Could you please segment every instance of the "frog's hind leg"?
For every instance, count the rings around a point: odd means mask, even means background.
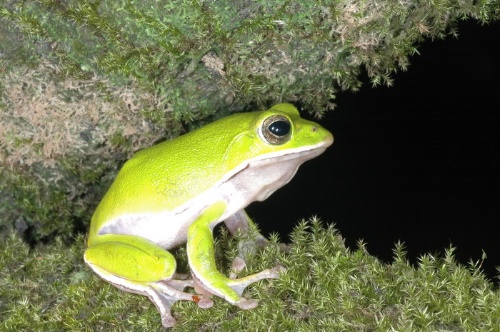
[[[215,260],[215,252],[211,225],[219,219],[226,207],[225,203],[219,202],[205,209],[196,221],[191,224],[188,231],[187,251],[196,291],[202,294],[210,293],[220,297],[233,304],[243,309],[251,309],[257,306],[259,301],[242,297],[242,293],[247,286],[262,279],[274,279],[279,278],[279,274],[284,268],[279,266],[262,272],[238,279],[232,279],[228,278],[218,271]]]
[[[166,250],[154,243],[146,239],[127,235],[103,235],[86,250],[84,256],[85,262],[102,278],[121,290],[147,296],[154,303],[161,315],[163,326],[168,327],[175,325],[175,321],[170,312],[171,305],[179,300],[195,301],[201,308],[206,308],[211,306],[212,301],[200,295],[183,292],[184,288],[193,286],[193,280],[174,280],[176,265],[175,258]]]
[[[183,300],[196,302],[200,308],[209,308],[213,305],[213,301],[200,295],[183,292],[184,287],[193,287],[193,280],[166,280],[149,283],[137,283],[125,280],[116,276],[107,274],[103,275],[105,271],[99,271],[100,267],[91,266],[97,274],[120,290],[141,295],[146,295],[155,305],[161,316],[162,325],[165,327],[171,327],[176,324],[176,320],[171,314],[171,307],[176,301]]]

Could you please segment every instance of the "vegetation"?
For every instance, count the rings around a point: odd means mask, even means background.
[[[467,267],[456,264],[453,255],[453,248],[448,249],[444,257],[422,256],[417,266],[409,265],[403,247],[399,243],[394,250],[394,261],[390,264],[384,264],[368,254],[363,243],[354,251],[347,250],[341,237],[333,227],[324,228],[318,220],[302,221],[293,232],[289,253],[280,252],[277,246],[270,246],[247,261],[249,274],[281,263],[287,271],[279,280],[259,282],[248,289],[247,296],[260,299],[259,307],[245,312],[217,298],[214,307],[200,310],[194,303],[177,302],[172,308],[179,324],[171,331],[247,331],[250,325],[254,331],[493,331],[500,326],[500,292],[482,275],[474,264]],[[81,259],[84,248],[83,238],[79,236],[71,247],[66,247],[59,241],[50,246],[41,246],[31,252],[24,242],[16,236],[11,236],[6,243],[0,243],[0,330],[12,331],[162,331],[160,317],[152,303],[145,297],[122,292],[101,280],[85,267]],[[226,231],[219,238],[219,261],[228,273],[230,261],[236,254],[238,241],[228,239]],[[177,254],[181,261],[185,261],[185,250],[180,250]]]
[[[335,94],[340,90],[356,90],[361,84],[359,76],[362,71],[367,73],[373,84],[392,84],[391,73],[408,67],[408,57],[416,52],[418,43],[426,38],[439,38],[456,34],[456,20],[473,18],[483,23],[500,18],[500,4],[497,0],[437,1],[364,1],[354,0],[293,2],[281,0],[249,1],[150,0],[146,1],[41,0],[37,1],[8,1],[0,6],[0,199],[10,219],[0,219],[0,232],[15,228],[22,230],[24,238],[32,242],[49,241],[57,235],[66,238],[87,228],[91,211],[121,164],[135,151],[162,139],[168,139],[234,111],[263,109],[279,101],[294,102],[317,117],[334,107]]]
[[[82,262],[84,237],[92,211],[120,167],[132,153],[161,139],[168,139],[230,113],[262,109],[281,101],[295,102],[318,118],[333,107],[336,93],[360,88],[360,72],[366,72],[373,84],[391,84],[394,71],[407,69],[410,58],[422,40],[456,35],[457,20],[474,18],[483,24],[500,18],[499,0],[378,1],[374,0],[302,1],[269,0],[203,1],[118,0],[12,1],[0,3],[0,324],[6,331],[91,330],[159,330],[159,316],[147,298],[122,293],[93,276]],[[180,323],[176,330],[243,330],[250,325],[256,330],[308,330],[489,331],[500,325],[499,294],[474,265],[465,268],[455,263],[451,248],[444,257],[424,256],[416,267],[407,263],[401,245],[395,249],[395,262],[386,266],[367,254],[362,243],[356,252],[347,251],[339,235],[331,227],[325,230],[314,223],[297,226],[289,254],[267,250],[249,262],[249,272],[282,263],[288,270],[280,281],[263,282],[250,289],[251,296],[262,299],[259,309],[243,312],[219,300],[213,309],[201,310],[187,303],[175,304],[174,311]],[[234,257],[234,244],[222,235],[221,244]]]

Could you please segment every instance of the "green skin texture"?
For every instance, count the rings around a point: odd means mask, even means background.
[[[258,301],[241,297],[246,286],[259,280],[278,277],[283,268],[279,266],[253,275],[236,279],[228,278],[218,271],[215,262],[212,230],[215,225],[225,220],[231,232],[247,229],[250,221],[242,209],[255,200],[262,200],[290,180],[301,163],[322,153],[334,141],[331,133],[317,124],[301,118],[296,108],[290,104],[279,104],[266,111],[236,114],[217,121],[190,133],[143,150],[134,155],[123,167],[93,215],[88,240],[88,247],[84,255],[85,262],[101,277],[122,290],[148,296],[155,304],[162,317],[162,324],[169,328],[177,323],[170,313],[170,306],[177,300],[195,301],[203,309],[213,305],[210,296],[216,295],[243,309],[252,309]],[[271,116],[278,116],[290,123],[290,134],[278,143],[270,143],[261,132],[266,130],[263,121]],[[175,280],[176,261],[167,250],[187,242],[187,253],[193,280]],[[276,181],[277,174],[289,164],[291,170],[283,182]],[[225,195],[215,194],[216,188],[227,185]],[[250,190],[245,187],[245,183],[254,182],[260,183]],[[193,287],[197,294],[183,292],[184,287]],[[235,199],[233,193],[244,193]],[[240,265],[235,271],[244,268]]]

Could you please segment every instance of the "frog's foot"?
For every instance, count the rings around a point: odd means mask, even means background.
[[[174,296],[177,295],[181,295],[188,294],[188,297],[191,296],[191,298],[187,300],[194,301],[199,307],[205,309],[213,307],[213,301],[207,297],[203,296],[202,294],[198,294],[184,293],[183,290],[187,287],[194,287],[194,283],[192,279],[186,280],[171,279],[171,280],[162,281],[158,283],[160,288],[164,285],[168,288],[169,293],[165,294],[171,294],[173,288],[180,292],[175,292]],[[178,297],[177,300],[181,300]],[[186,300],[184,297],[183,300]]]
[[[193,301],[201,308],[209,308],[213,306],[213,301],[201,295],[182,292],[185,286],[193,286],[192,280],[187,281],[183,280],[170,280],[166,281],[152,283],[150,288],[146,290],[146,292],[149,298],[155,305],[160,313],[163,327],[171,327],[175,325],[176,321],[171,314],[170,310],[173,303],[179,300]]]
[[[201,295],[183,292],[184,287],[194,287],[193,280],[177,280],[171,279],[161,281],[141,284],[132,282],[125,282],[122,280],[119,284],[118,282],[112,283],[118,288],[124,291],[148,296],[148,297],[155,305],[161,316],[162,325],[167,328],[176,325],[176,320],[171,314],[171,307],[175,302],[180,300],[193,301],[201,308],[209,308],[213,305],[213,301]]]
[[[236,279],[230,279],[227,284],[231,289],[237,293],[241,297],[236,301],[231,303],[242,309],[246,310],[255,308],[258,304],[259,301],[254,299],[248,299],[242,296],[245,289],[247,287],[251,284],[264,279],[279,279],[279,274],[285,271],[285,268],[281,266],[277,266],[273,268],[265,270],[255,274],[249,276]],[[227,300],[231,302],[228,298]]]
[[[227,285],[232,289],[240,296],[242,295],[246,287],[247,287],[251,284],[264,279],[278,279],[280,274],[284,272],[285,268],[282,266],[277,266],[273,268],[261,271],[261,272],[248,276],[240,278],[234,279],[229,279]]]
[[[245,289],[251,284],[264,279],[278,279],[280,273],[284,272],[285,268],[281,266],[277,266],[271,269],[268,269],[252,275],[236,279],[236,275],[230,274],[235,279],[227,278],[223,278],[225,281],[220,280],[221,283],[217,283],[217,285],[211,284],[203,284],[194,274],[193,277],[195,291],[206,296],[215,295],[220,297],[244,310],[252,309],[257,307],[259,301],[254,299],[248,299],[242,296]],[[244,262],[241,258],[234,260],[239,262],[235,264],[240,268],[244,268]],[[243,266],[241,266],[241,261]]]

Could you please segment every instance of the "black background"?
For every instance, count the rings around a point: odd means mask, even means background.
[[[459,37],[425,42],[418,47],[420,55],[413,56],[408,71],[396,73],[394,87],[372,87],[367,78],[360,92],[339,92],[336,102],[338,107],[319,122],[334,133],[335,142],[323,155],[302,165],[294,179],[264,202],[253,203],[247,210],[265,234],[278,232],[284,242],[299,219],[317,215],[325,222],[334,223],[350,247],[355,248],[358,239],[366,241],[369,252],[387,262],[391,262],[393,245],[399,240],[403,241],[412,260],[424,253],[441,254],[451,245],[457,247],[456,256],[461,263],[480,260],[484,251],[488,257],[482,266],[488,277],[492,279],[499,274],[494,267],[500,265],[500,193],[500,22],[484,26],[474,21],[460,23],[458,29]]]

